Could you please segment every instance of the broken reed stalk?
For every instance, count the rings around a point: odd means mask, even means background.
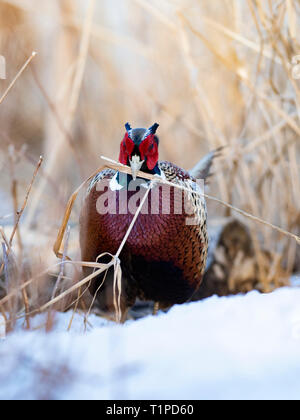
[[[13,230],[9,240],[7,244],[7,248],[6,255],[7,256],[11,253],[11,249],[14,237],[18,229],[20,221],[26,207],[32,187],[43,160],[41,156],[36,167],[32,178],[26,193],[24,201],[21,210],[15,214],[15,221]],[[28,296],[26,290],[26,286],[23,285],[21,285],[25,287],[21,287],[23,300],[25,308],[25,312],[26,324],[28,330],[30,327],[30,322],[28,317],[29,307],[29,303]],[[5,268],[5,260],[0,269],[0,276]],[[14,201],[18,202],[17,201],[17,197],[14,197]],[[4,231],[2,235],[5,239]]]
[[[120,262],[119,257],[124,246],[139,215],[146,200],[153,185],[156,180],[151,180],[150,184],[149,184],[145,194],[130,224],[119,248],[114,258],[115,259],[114,272],[114,284],[113,288],[114,304],[115,308],[117,308],[117,319],[120,323],[122,314],[120,305],[121,295],[121,280],[122,274]],[[116,301],[116,296],[118,296],[118,301]]]
[[[12,233],[9,240],[9,244],[8,255],[9,255],[13,241],[15,235],[19,225],[20,220],[22,216],[27,205],[28,200],[35,180],[43,161],[43,157],[41,156],[37,165],[34,172],[33,176],[26,192],[25,198],[21,209],[18,213],[16,219]],[[0,269],[0,276],[3,271],[4,265],[3,263]]]
[[[11,194],[13,202],[14,214],[14,223],[17,227],[16,231],[18,247],[19,248],[18,257],[18,264],[19,268],[18,273],[21,283],[22,282],[24,266],[23,268],[23,245],[20,230],[17,222],[19,205],[18,204],[18,182],[15,173],[15,167],[17,160],[14,146],[10,144],[9,151],[10,170],[11,176]],[[29,301],[26,289],[22,289],[22,295],[26,314],[29,312]],[[28,316],[26,316],[26,327],[29,331],[30,327],[30,320]]]
[[[61,251],[61,246],[64,236],[65,232],[72,210],[73,207],[78,195],[81,190],[86,184],[88,182],[101,171],[107,167],[104,166],[100,168],[99,168],[87,179],[78,187],[72,195],[69,200],[66,208],[61,226],[58,233],[56,241],[54,245],[53,250],[56,256],[61,259],[63,257],[63,253]],[[66,258],[67,260],[71,260],[70,259],[67,255]]]
[[[36,52],[32,52],[31,56],[30,56],[19,71],[6,90],[0,99],[0,106],[8,94],[15,84],[18,79],[30,63],[32,60],[37,54]]]
[[[70,226],[68,226],[66,235],[66,239],[65,243],[64,250],[61,262],[60,272],[55,284],[52,294],[51,299],[54,299],[59,285],[64,275],[64,268],[68,250],[68,247],[70,235]]]
[[[22,216],[27,205],[28,200],[35,180],[43,161],[43,157],[41,155],[39,159],[39,160],[34,172],[30,183],[26,192],[25,198],[21,209],[18,213],[14,228],[10,238],[10,245],[11,247],[16,232],[18,228],[20,220]]]
[[[51,300],[54,299],[58,288],[61,281],[64,276],[64,270],[67,252],[68,250],[69,241],[70,233],[70,226],[68,226],[66,235],[66,239],[64,249],[63,255],[61,260],[60,271],[55,283],[52,293],[51,298]],[[50,330],[53,324],[53,317],[52,310],[50,309],[47,316],[46,329],[48,331]]]
[[[16,178],[15,172],[16,158],[15,153],[15,149],[13,145],[10,145],[9,150],[9,156],[11,184],[11,194],[13,203],[14,215],[14,223],[16,224],[17,217],[18,213],[18,193],[17,195],[18,187],[18,182]],[[19,227],[16,231],[18,245],[20,253],[20,261],[22,260],[23,248]]]

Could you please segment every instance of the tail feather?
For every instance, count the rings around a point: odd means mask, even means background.
[[[196,179],[202,179],[206,180],[211,175],[210,171],[213,161],[216,157],[220,156],[222,151],[224,147],[219,147],[219,148],[211,152],[206,155],[190,170],[189,169],[189,174]]]

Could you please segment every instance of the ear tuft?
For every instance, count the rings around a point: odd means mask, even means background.
[[[128,131],[132,131],[130,130],[132,129],[129,123],[128,122],[125,124],[125,128],[128,133],[130,132]]]
[[[159,126],[159,125],[158,123],[154,123],[148,130],[151,134],[155,134]]]

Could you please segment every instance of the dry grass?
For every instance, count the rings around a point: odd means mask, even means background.
[[[56,282],[59,294],[72,287],[75,293],[63,299],[55,309],[65,309],[78,299],[79,267],[71,268],[67,263],[63,274],[51,252],[68,198],[76,187],[100,165],[100,154],[116,158],[126,120],[134,126],[147,126],[158,120],[160,124],[160,156],[186,168],[191,168],[204,153],[220,146],[227,146],[225,153],[216,166],[209,194],[286,231],[300,236],[299,102],[300,88],[295,57],[299,54],[300,3],[296,1],[212,1],[182,0],[161,2],[154,0],[84,2],[67,0],[40,2],[36,0],[0,0],[0,52],[7,60],[7,81],[0,80],[0,95],[6,98],[0,105],[1,140],[0,145],[0,190],[11,203],[0,202],[1,241],[9,251],[4,260],[8,266],[0,284],[0,297],[5,297],[3,313],[10,312],[8,320],[12,329],[16,318],[34,310],[49,303]],[[300,264],[299,247],[294,239],[253,220],[243,218],[250,230],[258,264],[261,260],[260,281],[265,291],[273,289],[274,270],[283,270],[287,278]],[[23,201],[40,154],[46,159],[34,184],[13,242],[8,241],[16,225],[13,218],[5,218]],[[78,201],[70,218],[71,229],[68,252],[75,261],[79,261],[77,230],[80,201]],[[231,216],[233,209],[209,200],[209,217]],[[7,94],[11,81],[34,50],[38,55]],[[28,302],[22,293],[8,297],[13,288],[27,290]],[[266,271],[263,256],[266,249],[270,255],[270,268]],[[16,158],[12,175],[9,157],[12,149]],[[17,190],[12,188],[13,180],[17,183]],[[84,288],[79,294],[87,295]]]

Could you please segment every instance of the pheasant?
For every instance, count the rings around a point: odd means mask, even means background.
[[[149,185],[149,181],[137,177],[138,170],[155,175],[158,182],[153,185],[120,255],[122,274],[121,307],[124,320],[128,310],[137,299],[158,302],[161,308],[188,301],[200,286],[205,269],[208,245],[206,221],[207,214],[205,201],[202,195],[196,193],[199,189],[196,179],[206,179],[216,152],[211,152],[189,172],[167,161],[159,161],[159,140],[156,133],[158,126],[157,122],[148,129],[138,128],[133,129],[127,122],[125,135],[120,145],[119,162],[131,168],[131,175],[124,174],[111,169],[107,169],[97,174],[90,184],[83,205],[80,217],[80,242],[83,261],[108,263],[107,256],[98,257],[105,253],[115,255],[134,216],[136,210]],[[92,295],[96,297],[101,310],[112,315],[114,311],[113,298],[113,269],[91,281],[89,289]],[[169,181],[189,189],[184,191],[175,187],[159,184],[159,179]],[[91,268],[84,268],[84,275],[90,275]]]

